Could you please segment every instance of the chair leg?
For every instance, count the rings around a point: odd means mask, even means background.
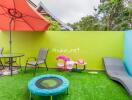
[[[48,72],[48,67],[46,61],[45,63],[46,67],[46,68]]]
[[[36,75],[37,65],[35,65],[34,75],[33,73],[34,77]]]
[[[19,70],[20,68],[22,72],[21,60],[19,57],[19,63],[18,65],[17,61],[16,59],[14,63],[17,65],[15,66],[18,66]]]
[[[20,64],[20,68],[22,72],[22,66]]]
[[[19,63],[21,71],[22,71],[21,60],[21,58],[19,58]]]
[[[3,68],[1,69],[4,69],[5,68],[0,58],[0,63]]]
[[[26,73],[27,64],[26,62],[24,73],[25,71]]]
[[[5,68],[5,67],[2,63],[3,69]]]

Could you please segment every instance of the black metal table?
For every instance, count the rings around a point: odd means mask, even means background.
[[[9,58],[9,68],[11,72],[11,77],[12,75],[12,70],[13,58],[17,58],[22,57],[25,55],[23,54],[0,54],[0,58]]]

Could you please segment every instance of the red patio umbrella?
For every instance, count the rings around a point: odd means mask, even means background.
[[[10,55],[12,52],[12,48],[11,43],[12,45],[12,39],[11,32],[14,31],[42,31],[47,30],[49,26],[49,22],[47,21],[34,10],[29,6],[26,0],[0,0],[0,30],[9,30],[10,32]]]

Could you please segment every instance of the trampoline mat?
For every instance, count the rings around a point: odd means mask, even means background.
[[[35,84],[38,88],[43,89],[53,89],[58,87],[62,85],[63,81],[61,79],[54,77],[45,77],[43,78],[42,78],[37,81],[36,82]]]

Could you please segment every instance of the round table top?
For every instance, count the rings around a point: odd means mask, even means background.
[[[34,94],[42,96],[51,96],[63,93],[69,86],[69,81],[64,77],[59,75],[53,74],[48,74],[44,75],[38,76],[34,78],[30,81],[29,80],[28,86],[29,90]]]
[[[20,57],[24,56],[24,54],[16,53],[18,54],[0,54],[0,58],[11,58]]]

